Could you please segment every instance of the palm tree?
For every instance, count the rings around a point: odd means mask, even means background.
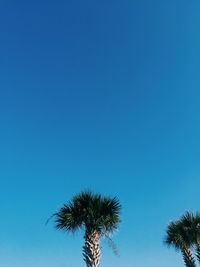
[[[64,205],[58,212],[54,214],[55,218],[56,228],[69,232],[74,232],[80,229],[83,229],[85,233],[84,236],[85,242],[83,248],[83,257],[87,267],[98,267],[100,263],[101,254],[100,239],[103,235],[109,237],[112,232],[117,229],[118,225],[120,221],[120,216],[121,206],[117,198],[104,197],[99,194],[95,194],[89,191],[85,191],[73,197],[71,201]]]
[[[192,245],[193,245],[191,237],[186,230],[183,224],[180,220],[176,220],[178,221],[172,222],[168,225],[166,233],[165,242],[168,246],[173,246],[176,250],[180,250],[182,253],[184,262],[186,267],[195,267],[196,265],[192,252]]]
[[[180,222],[184,228],[184,230],[187,234],[188,237],[190,237],[190,241],[195,248],[196,250],[196,256],[200,264],[200,214],[198,213],[193,213],[188,211],[180,218]]]

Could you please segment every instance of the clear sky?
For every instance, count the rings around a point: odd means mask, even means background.
[[[65,0],[56,1],[35,0],[0,0],[0,185],[0,267],[85,267],[81,253],[83,232],[73,236],[56,231],[52,222],[45,226],[46,220],[66,201],[83,189],[89,188],[100,193],[118,197],[123,205],[122,223],[114,238],[118,246],[120,257],[115,257],[103,241],[103,252],[102,267],[114,266],[119,267],[183,267],[181,255],[163,245],[163,239],[168,221],[178,218],[185,210],[200,211],[199,191],[200,183],[200,22],[200,0],[194,0]]]

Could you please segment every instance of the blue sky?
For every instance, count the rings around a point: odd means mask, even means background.
[[[166,1],[126,0],[46,1],[17,1],[1,0],[0,5],[0,172],[1,189],[0,200],[1,206],[0,237],[0,265],[6,267],[84,267],[81,251],[83,233],[79,233],[75,237],[55,231],[52,223],[45,227],[46,219],[74,194],[86,188],[105,194],[118,197],[123,205],[122,222],[119,230],[114,237],[119,249],[120,257],[114,257],[103,240],[103,252],[102,267],[110,266],[121,267],[154,267],[183,266],[181,256],[172,250],[168,250],[162,243],[168,221],[178,218],[186,210],[199,211],[200,160],[200,80],[199,76],[200,62],[200,2],[196,0],[170,0]]]

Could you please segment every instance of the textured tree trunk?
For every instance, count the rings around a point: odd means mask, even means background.
[[[183,250],[182,248],[183,259],[185,263],[185,266],[188,267],[196,267],[195,259],[194,258],[192,254],[192,252],[190,248],[184,248]]]
[[[197,241],[196,248],[196,256],[198,260],[199,264],[200,262],[200,242]]]
[[[85,239],[85,243],[83,247],[83,254],[84,260],[86,263],[87,267],[99,267],[100,263],[101,254],[100,243],[100,236],[98,232],[96,231],[87,231],[87,229],[84,237]]]

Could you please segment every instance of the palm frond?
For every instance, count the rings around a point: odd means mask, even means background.
[[[56,228],[59,229],[74,232],[80,228],[81,228],[83,221],[82,222],[81,210],[71,202],[68,202],[70,203],[64,205],[55,215],[55,220]]]
[[[109,235],[105,235],[105,238],[109,246],[112,250],[115,255],[118,256],[119,256],[119,252],[118,248],[116,244],[113,240]]]
[[[73,232],[83,227],[89,231],[98,231],[99,235],[104,235],[104,233],[108,232],[110,233],[117,229],[118,225],[120,222],[120,218],[121,206],[118,199],[109,197],[104,197],[99,194],[95,194],[88,190],[89,191],[84,191],[74,196],[71,201],[64,205],[54,216],[55,218],[56,228],[64,230]]]

